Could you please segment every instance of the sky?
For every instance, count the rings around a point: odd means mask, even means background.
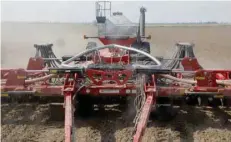
[[[146,16],[146,23],[167,23],[190,22],[206,22],[210,21],[231,23],[231,1],[203,1],[205,2],[199,1],[144,1],[112,1],[112,11],[120,11],[133,22],[138,22],[140,13],[139,9],[142,5],[147,9]],[[55,22],[76,23],[80,23],[91,22],[95,20],[95,1],[2,1],[1,4],[1,21],[15,21],[38,22]]]

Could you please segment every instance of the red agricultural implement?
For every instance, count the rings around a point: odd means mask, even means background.
[[[32,101],[45,101],[51,104],[51,117],[55,115],[55,119],[64,117],[65,121],[65,141],[68,142],[74,141],[73,125],[74,123],[74,114],[85,116],[89,115],[97,105],[114,104],[123,104],[127,102],[128,98],[133,98],[134,104],[127,106],[135,110],[134,129],[133,142],[140,142],[151,112],[160,110],[163,113],[170,109],[175,105],[180,105],[185,104],[192,105],[229,106],[231,91],[231,70],[207,70],[202,68],[198,62],[193,52],[193,44],[185,43],[177,43],[175,53],[171,59],[166,59],[162,57],[154,57],[150,55],[150,46],[148,42],[144,42],[141,38],[145,38],[143,29],[144,21],[143,23],[145,9],[141,7],[141,22],[136,36],[130,36],[108,35],[104,36],[100,35],[97,38],[105,45],[98,47],[95,43],[90,42],[85,51],[73,56],[64,56],[60,59],[56,58],[52,50],[52,44],[48,45],[34,45],[37,51],[35,57],[30,58],[26,69],[1,69],[1,85],[2,101],[15,101],[19,102]],[[97,14],[97,19],[99,24],[105,24],[106,18]],[[100,2],[96,2],[97,11],[108,8],[101,8]],[[60,112],[54,111],[61,103],[65,109],[60,109]]]

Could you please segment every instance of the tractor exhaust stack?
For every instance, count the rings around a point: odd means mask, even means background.
[[[142,7],[140,9],[140,34],[141,36],[145,36],[145,16],[146,8]]]

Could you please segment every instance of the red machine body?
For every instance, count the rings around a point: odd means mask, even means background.
[[[62,98],[63,104],[65,108],[65,142],[72,142],[74,133],[73,129],[75,109],[85,105],[84,111],[88,111],[91,102],[89,98],[83,99],[85,97],[114,97],[119,99],[122,97],[143,97],[137,113],[133,139],[134,142],[141,142],[152,108],[158,109],[157,105],[163,105],[163,103],[173,106],[175,97],[185,102],[191,97],[199,98],[208,97],[205,99],[212,98],[215,100],[218,96],[221,101],[219,105],[223,105],[223,100],[231,97],[231,70],[211,70],[203,69],[194,55],[191,45],[183,44],[178,44],[177,51],[174,57],[168,62],[158,60],[150,55],[150,43],[141,41],[141,37],[144,36],[144,31],[140,30],[141,34],[137,34],[137,37],[131,36],[101,36],[96,37],[106,46],[100,47],[92,47],[84,52],[60,62],[58,67],[53,61],[58,61],[51,49],[51,45],[47,46],[35,46],[38,52],[38,48],[42,52],[41,56],[37,56],[29,59],[29,63],[26,69],[1,69],[1,87],[2,97],[13,98],[28,98],[28,100],[34,97],[49,97],[53,98],[57,97]],[[105,16],[96,15],[98,22],[105,23]],[[141,8],[141,16],[147,10]],[[191,75],[184,75],[189,72]],[[141,21],[140,25],[145,25]],[[202,105],[199,101],[197,105]],[[137,52],[135,55],[133,52]],[[150,62],[154,62],[152,65]],[[162,101],[163,99],[168,101]]]
[[[99,39],[104,45],[115,44],[126,46],[129,46],[137,40],[137,37],[130,37],[128,36],[120,38],[121,37],[116,37],[104,36],[100,36]]]
[[[116,71],[112,69],[103,70],[97,69],[89,69],[85,70],[85,74],[91,83],[87,86],[83,87],[79,90],[78,83],[77,81],[85,81],[86,78],[82,78],[78,73],[71,73],[71,70],[66,69],[61,73],[55,69],[48,69],[37,70],[42,68],[44,63],[42,58],[30,58],[28,66],[31,70],[17,69],[3,69],[1,73],[2,79],[6,81],[1,83],[1,87],[2,97],[21,96],[36,96],[36,94],[41,97],[49,96],[50,97],[64,97],[65,107],[65,141],[70,142],[72,139],[73,116],[74,106],[73,98],[77,91],[83,96],[89,94],[96,97],[105,96],[109,97],[110,96],[137,96],[137,85],[128,81],[130,80],[135,73],[133,69],[125,69]],[[195,75],[193,80],[189,83],[195,84],[191,87],[179,85],[183,82],[186,82],[178,69],[176,76],[166,75],[166,73],[158,74],[153,73],[151,81],[144,83],[144,88],[146,99],[141,111],[140,117],[137,123],[133,139],[134,142],[140,142],[147,123],[152,106],[159,102],[157,98],[174,96],[177,97],[182,96],[186,96],[189,94],[198,94],[196,95],[210,94],[217,98],[215,96],[230,97],[231,91],[230,83],[224,82],[230,80],[231,70],[199,70],[193,71]],[[123,54],[114,58],[113,56],[117,49],[115,48],[114,52],[110,52],[111,49],[103,50],[99,53],[102,61],[106,64],[114,64],[121,63],[124,65],[130,65],[130,59],[129,54]],[[158,82],[158,80],[169,77],[174,80],[170,86],[161,86]],[[64,78],[63,85],[52,85],[49,80],[53,78]],[[93,61],[89,62],[83,62],[84,65],[97,63],[100,60],[95,57]],[[96,54],[92,54],[94,57]],[[170,73],[175,71],[171,71]]]

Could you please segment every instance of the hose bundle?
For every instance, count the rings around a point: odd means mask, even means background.
[[[195,58],[195,55],[193,50],[194,44],[184,43],[177,43],[176,45],[176,49],[172,57],[173,60],[169,60],[163,65],[165,68],[176,69],[183,69],[182,65],[181,64],[181,60],[179,59],[182,59],[186,57],[193,58]],[[200,64],[200,68],[203,69],[203,68]]]
[[[194,44],[186,43],[177,43],[176,46],[176,48],[171,60],[166,61],[163,65],[164,68],[173,69],[180,69],[184,70],[184,68],[181,63],[182,60],[180,60],[186,58],[184,57],[195,58],[195,55],[193,49]],[[191,77],[195,74],[189,73],[183,73],[182,75],[185,77]],[[199,64],[201,70],[202,69],[204,68],[200,65]]]
[[[134,105],[136,110],[136,115],[133,122],[135,123],[135,128],[136,128],[141,115],[141,111],[144,105],[146,98],[145,91],[144,93],[145,78],[145,74],[137,74],[136,80],[137,84],[136,93],[136,97],[134,101]]]
[[[35,57],[39,57],[46,58],[46,59],[53,58],[51,59],[57,58],[52,49],[53,44],[42,45],[38,45],[36,44],[33,46],[36,48],[36,52]],[[58,60],[45,60],[45,66],[50,67],[58,67],[59,64],[60,66],[61,62],[61,61],[57,59]]]

